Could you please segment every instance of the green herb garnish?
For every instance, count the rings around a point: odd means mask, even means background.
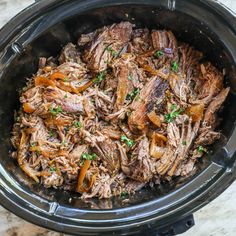
[[[186,140],[182,141],[182,145],[186,145],[188,143],[185,141]]]
[[[32,144],[29,146],[34,147],[36,146],[36,142],[32,142],[34,143],[30,143]]]
[[[59,106],[55,108],[50,107],[50,112],[53,116],[57,116],[58,114],[62,112],[62,110],[61,106]]]
[[[139,88],[135,88],[134,90],[127,95],[126,99],[129,100],[133,100],[136,95],[139,94],[140,90]]]
[[[99,72],[94,80],[95,83],[99,83],[105,79],[105,73],[104,72],[100,72],[100,74]]]
[[[51,138],[55,136],[55,132],[52,130],[50,130],[49,133],[49,137]]]
[[[173,61],[171,66],[171,70],[175,72],[178,72],[179,66],[177,62],[175,61]]]
[[[205,148],[204,147],[200,145],[200,146],[197,147],[198,154],[199,153],[207,152]]]
[[[154,57],[158,58],[164,55],[164,52],[160,50],[156,51],[153,55]]]
[[[81,157],[81,158],[85,160],[85,159],[88,160],[92,161],[92,160],[96,159],[97,155],[94,153],[90,154],[86,153],[83,153]]]
[[[64,96],[65,99],[69,97],[68,96],[66,93]]]
[[[50,167],[50,172],[52,173],[56,171],[58,169],[55,167]]]
[[[130,149],[135,143],[135,141],[130,139],[124,135],[121,136],[121,141],[126,143],[126,144]]]
[[[131,75],[128,75],[128,80],[132,81],[132,79],[133,79]]]
[[[114,58],[117,54],[118,53],[109,46],[108,48],[107,46],[107,51],[111,52],[111,54]]]
[[[171,111],[170,113],[165,115],[165,121],[169,123],[171,122],[180,115],[183,110],[181,109],[177,109],[177,108],[176,104],[172,104],[171,107]]]
[[[128,192],[127,191],[123,191],[120,193],[120,197],[123,198],[127,196],[128,194]]]
[[[61,143],[62,146],[65,146],[66,145],[66,141],[64,139]]]
[[[74,126],[79,129],[82,128],[82,123],[77,121],[78,122],[74,122]]]
[[[63,81],[66,82],[68,82],[69,78],[67,77],[65,77]]]

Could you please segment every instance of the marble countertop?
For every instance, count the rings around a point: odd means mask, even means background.
[[[195,222],[196,225],[188,231],[181,235],[186,236],[231,236],[236,235],[236,182],[234,182],[229,188],[216,199],[200,210],[194,214]],[[53,232],[48,230],[31,224],[23,220],[1,207],[0,208],[0,235],[3,236],[61,236],[64,234]],[[0,0],[0,28],[12,17],[20,11],[26,7],[34,2],[33,0]],[[232,10],[236,12],[236,0],[219,0],[226,5]]]

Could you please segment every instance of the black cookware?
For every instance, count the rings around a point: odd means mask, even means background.
[[[3,206],[17,215],[31,222],[54,230],[71,234],[90,235],[134,234],[147,235],[172,235],[183,232],[194,224],[192,213],[207,204],[225,190],[236,178],[235,160],[236,136],[235,122],[236,116],[236,101],[235,97],[236,81],[235,71],[236,67],[236,24],[235,15],[227,8],[214,1],[205,0],[87,0],[41,0],[30,6],[6,24],[0,32],[0,202]],[[75,42],[81,33],[87,33],[100,27],[125,20],[135,23],[137,27],[163,28],[172,30],[180,41],[187,42],[205,53],[206,57],[221,70],[225,72],[225,83],[231,86],[231,92],[221,113],[222,124],[219,128],[225,137],[212,147],[212,153],[204,157],[199,166],[199,171],[193,176],[185,180],[178,179],[173,185],[168,184],[144,189],[133,196],[126,203],[119,197],[108,200],[92,200],[85,202],[80,200],[78,195],[44,188],[37,185],[22,173],[9,153],[11,149],[10,138],[13,123],[14,111],[19,108],[18,90],[23,87],[28,77],[37,70],[38,58],[42,56],[58,55],[63,45],[70,41]]]

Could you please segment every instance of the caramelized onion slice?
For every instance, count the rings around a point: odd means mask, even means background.
[[[146,115],[148,116],[148,117],[151,122],[158,127],[162,126],[161,125],[161,121],[159,117],[154,110]]]
[[[159,147],[154,145],[151,145],[150,150],[150,154],[151,156],[157,158],[155,159],[160,159],[162,157],[166,150],[166,148]]]
[[[76,88],[76,89],[78,93],[83,91],[90,87],[94,82],[94,80],[92,79],[90,80],[81,86]]]
[[[32,152],[37,152],[41,154],[43,156],[50,159],[54,158],[58,156],[68,156],[69,152],[68,154],[68,151],[64,150],[54,150],[56,151],[50,150],[51,151],[43,149],[41,146],[33,146],[32,148],[31,146],[29,150]]]
[[[64,80],[67,76],[64,74],[60,72],[54,72],[54,73],[50,75],[50,79],[53,80],[59,80],[57,79],[61,80]]]
[[[35,80],[35,86],[50,86],[55,87],[55,83],[51,80],[45,77],[44,77],[38,76],[40,77],[36,77]]]
[[[91,161],[89,160],[85,160],[84,165],[81,167],[80,172],[78,178],[77,188],[77,192],[81,193],[86,192],[87,192],[87,189],[83,186],[84,178],[85,180],[86,173],[89,168],[91,164]]]
[[[23,164],[22,166],[21,164],[21,169],[30,177],[36,182],[39,183],[39,178],[36,176],[40,176],[41,174],[40,172],[36,171],[33,169],[27,164]]]
[[[27,142],[28,142],[26,132],[23,130],[21,133],[21,137],[19,147],[17,160],[19,165],[24,172],[30,177],[38,183],[39,183],[39,177],[38,179],[37,175],[40,176],[40,172],[36,171],[30,167],[28,163],[24,163],[25,154],[25,150]]]
[[[186,113],[191,117],[194,122],[196,122],[202,119],[204,110],[204,104],[203,103],[199,104],[193,105],[187,109]]]
[[[35,110],[35,108],[29,103],[25,103],[24,102],[23,107],[24,112],[29,113],[33,113]]]
[[[154,134],[153,132],[151,139],[152,139],[150,149],[150,154],[151,156],[156,158],[157,159],[161,158],[164,153],[166,150],[165,145],[166,147],[167,138],[163,135],[156,132]]]

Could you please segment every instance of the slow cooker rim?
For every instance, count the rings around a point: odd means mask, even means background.
[[[43,8],[46,6],[48,6],[56,2],[55,0],[51,0],[48,4],[43,4],[47,1],[44,1],[38,2],[30,6],[28,10],[27,9],[9,22],[8,24],[12,24],[17,22],[17,26],[21,24],[21,14],[34,14],[34,10],[41,10],[38,8]],[[11,201],[7,198],[3,191],[1,185],[1,194],[0,196],[4,207],[5,206],[7,209]],[[0,35],[3,34],[7,34],[8,30],[6,30],[6,25],[3,30],[0,31]],[[30,217],[26,220],[31,221],[33,222],[31,223],[40,223],[35,221],[37,221],[37,219],[34,220],[30,219]],[[42,226],[46,227],[45,224],[44,220],[42,220]],[[205,1],[209,4],[213,4],[212,1]],[[221,192],[222,192],[223,187],[218,193],[218,194],[214,194],[214,196],[219,194]],[[24,218],[21,213],[18,212],[20,217]],[[224,9],[226,10],[227,13],[228,11],[228,9]],[[230,179],[233,181],[235,179]],[[63,0],[59,1],[62,2],[63,2]],[[144,205],[145,207],[145,203],[143,203]],[[132,1],[131,1],[132,3],[134,2]],[[29,12],[26,11],[30,10],[29,11]],[[4,179],[3,177],[2,181]],[[5,199],[4,196],[4,194],[5,195]],[[198,207],[194,208],[197,209],[197,208]],[[82,2],[84,1],[79,1]],[[235,176],[233,177],[235,178]],[[155,201],[154,199],[153,201]],[[140,205],[142,205],[141,203]],[[37,216],[35,217],[37,218]],[[126,2],[127,4],[127,1]]]

